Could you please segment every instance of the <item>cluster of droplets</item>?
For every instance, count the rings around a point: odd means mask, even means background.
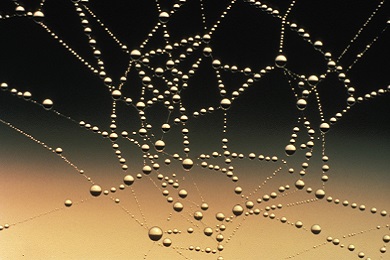
[[[67,44],[45,23],[44,0],[35,12],[27,12],[23,6],[15,0],[15,14],[2,16],[1,18],[24,17],[31,18],[52,37],[97,76],[107,88],[112,100],[111,122],[108,130],[103,130],[93,124],[66,116],[53,109],[55,103],[49,98],[39,102],[35,101],[29,91],[21,92],[2,82],[1,89],[42,107],[77,124],[86,130],[100,135],[109,140],[123,172],[123,182],[116,187],[104,189],[64,156],[62,148],[52,148],[4,120],[0,122],[6,125],[57,155],[91,182],[90,191],[91,196],[114,195],[119,191],[130,189],[142,218],[134,220],[146,230],[151,241],[156,242],[161,246],[175,249],[177,253],[189,260],[182,252],[180,247],[176,247],[173,235],[183,233],[178,229],[164,231],[160,226],[149,225],[134,188],[138,179],[147,178],[152,182],[173,210],[167,220],[171,220],[172,214],[181,214],[189,224],[186,234],[193,234],[196,229],[201,231],[205,237],[212,237],[216,243],[213,247],[189,246],[185,250],[210,254],[218,254],[217,260],[223,260],[222,251],[248,218],[259,215],[271,220],[275,219],[299,229],[308,230],[315,235],[319,235],[323,230],[318,223],[305,224],[300,220],[291,220],[277,214],[285,207],[292,207],[325,199],[325,184],[328,180],[329,158],[325,152],[325,134],[356,104],[390,92],[390,87],[382,88],[360,97],[355,97],[355,89],[346,74],[380,36],[377,36],[346,70],[339,64],[342,57],[383,4],[382,1],[340,56],[334,58],[331,52],[325,51],[323,42],[313,40],[307,31],[295,23],[288,21],[288,17],[295,4],[293,0],[283,16],[278,10],[258,1],[246,0],[244,2],[281,21],[281,29],[279,51],[274,60],[262,69],[242,68],[214,57],[212,46],[213,34],[237,1],[231,1],[219,18],[212,26],[208,26],[204,2],[200,0],[203,29],[202,35],[196,35],[184,38],[177,42],[172,42],[169,33],[169,20],[187,1],[182,0],[174,4],[171,10],[163,10],[157,0],[158,21],[146,38],[137,48],[130,50],[103,22],[88,6],[88,0],[72,0],[82,28],[96,61],[97,67],[93,66]],[[293,128],[290,140],[286,145],[282,156],[252,152],[246,155],[230,149],[227,135],[229,110],[236,100],[257,82],[275,70],[281,70],[287,78],[296,98],[296,107],[300,114],[296,124]],[[159,160],[164,159],[164,166],[170,169],[171,165],[178,161],[183,171],[191,173],[200,168],[221,173],[236,184],[233,191],[239,199],[231,204],[231,212],[223,212],[211,209],[193,179],[191,184],[195,187],[202,201],[188,201],[189,191],[184,187],[187,181],[181,180],[175,173],[164,175]],[[322,75],[301,75],[294,72],[288,65],[288,57],[283,53],[284,43],[284,33],[287,28],[295,32],[315,50],[322,54],[327,65],[327,69]],[[201,63],[209,63],[216,75],[220,97],[219,103],[213,106],[201,108],[190,115],[182,98],[182,93],[191,86],[188,80],[196,75]],[[196,156],[191,153],[189,121],[219,111],[223,111],[222,150]],[[96,21],[113,40],[128,58],[128,66],[117,83],[106,72],[101,50],[94,34],[90,19]],[[262,182],[252,191],[245,191],[239,184],[239,179],[234,166],[235,160],[256,160],[260,162],[268,162],[278,165],[275,171]],[[318,89],[326,78],[334,72],[345,88],[348,95],[345,101],[345,108],[329,118],[325,118]],[[127,140],[141,151],[144,164],[137,175],[128,172],[127,160],[122,154],[118,139]],[[141,124],[138,129],[117,131],[117,103],[123,103],[138,113]],[[323,185],[315,188],[307,187],[305,177],[308,172],[310,159],[313,155],[315,145],[320,145],[322,162],[320,179]],[[294,183],[284,185],[271,192],[257,193],[282,171],[300,175]],[[161,102],[169,113],[166,122],[157,128],[151,125],[144,111]],[[181,127],[183,151],[171,154],[166,151],[167,144],[163,137],[175,126]],[[134,69],[140,78],[141,96],[138,101],[121,93],[128,80],[128,73]],[[225,87],[221,71],[243,74],[245,80],[240,87],[230,93]],[[313,125],[305,113],[310,95],[314,95],[321,121],[319,126]],[[305,190],[312,198],[285,204],[277,203],[277,198],[288,196]],[[290,157],[296,156],[298,148],[305,152],[305,158],[298,170],[289,166]],[[159,29],[163,31],[165,43],[159,48],[146,48]],[[326,201],[364,211],[367,206],[340,200],[327,196]],[[180,65],[190,57],[197,57],[188,71],[184,71]],[[313,247],[314,249],[327,243],[340,244],[339,238],[326,237],[325,243]],[[212,213],[217,224],[203,223],[204,216]],[[120,204],[119,197],[110,198],[134,219],[134,214]],[[165,59],[165,66],[154,66],[154,60],[157,56]],[[73,200],[66,198],[63,205],[67,208],[74,206]],[[11,226],[25,222],[0,225],[0,230],[7,229]],[[222,164],[215,164],[210,161],[223,157]],[[390,235],[383,235],[383,243],[389,243]],[[387,210],[380,210],[380,216],[387,217]],[[355,251],[355,246],[351,244],[347,246],[349,251]],[[366,257],[363,251],[359,251],[358,258]],[[376,215],[377,209],[372,207],[369,212]],[[380,248],[381,253],[386,253],[386,245]],[[56,209],[37,216],[44,216],[59,209]],[[361,233],[380,229],[379,226]],[[157,82],[164,82],[164,87],[160,87]],[[163,133],[161,138],[157,137],[157,133]],[[299,144],[302,138],[307,139]]]

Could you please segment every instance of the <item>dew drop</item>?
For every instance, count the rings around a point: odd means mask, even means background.
[[[184,207],[182,203],[180,202],[176,202],[175,204],[174,202],[173,208],[176,212],[180,212],[182,211]]]
[[[67,201],[66,199],[64,203],[66,207],[71,207],[73,203],[70,199],[67,199]]]
[[[102,192],[102,188],[98,185],[94,184],[96,185],[91,186],[90,191],[91,195],[96,197],[100,195]]]
[[[161,140],[159,140],[155,142],[155,147],[158,152],[162,152],[164,150],[165,146],[165,142]]]
[[[157,241],[161,239],[162,238],[163,232],[161,228],[160,227],[154,226],[155,227],[150,228],[148,234],[149,238],[153,241]]]
[[[184,170],[189,171],[193,166],[193,161],[189,158],[187,158],[183,160],[182,165],[184,169]]]
[[[163,241],[163,245],[166,247],[167,247],[171,246],[172,242],[171,239],[167,238],[166,237]]]
[[[286,146],[285,149],[285,153],[289,156],[293,155],[295,153],[296,149],[296,147],[294,145],[290,144]]]
[[[300,110],[304,110],[306,107],[307,103],[305,99],[299,99],[297,102],[297,108]]]
[[[38,23],[42,22],[45,17],[45,15],[40,11],[36,11],[33,15],[33,17],[34,21]]]
[[[112,93],[111,93],[114,100],[118,100],[121,96],[122,94],[120,90],[113,90]]]
[[[321,227],[317,224],[313,225],[312,224],[311,231],[312,233],[316,235],[320,233],[321,231]]]
[[[275,65],[279,68],[284,68],[287,62],[287,58],[283,55],[278,55],[275,59]]]
[[[231,105],[231,101],[227,98],[225,98],[221,100],[220,105],[223,110],[227,110],[229,109]]]
[[[296,181],[295,186],[299,189],[303,189],[305,185],[305,182],[302,180],[300,179]]]
[[[134,182],[134,177],[131,175],[126,175],[123,180],[125,184],[129,186],[133,184]]]
[[[169,15],[167,12],[161,12],[159,15],[159,21],[162,23],[167,23],[169,19],[170,16]]]
[[[241,205],[237,204],[233,207],[232,211],[235,216],[239,216],[243,213],[244,209]]]
[[[53,101],[49,99],[45,99],[42,103],[42,104],[44,108],[44,109],[49,110],[51,109],[53,105]]]
[[[209,227],[206,227],[204,230],[204,234],[207,236],[211,236],[213,233],[213,229]]]

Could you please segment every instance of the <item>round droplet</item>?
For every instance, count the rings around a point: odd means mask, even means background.
[[[305,182],[302,180],[300,179],[296,181],[295,186],[299,189],[303,189],[305,185]]]
[[[167,12],[161,12],[159,15],[159,21],[162,23],[167,23],[169,19],[170,16],[169,15]]]
[[[140,59],[141,55],[141,52],[139,50],[135,49],[131,51],[130,55],[133,60],[137,60]]]
[[[162,129],[164,133],[168,132],[170,129],[171,128],[170,125],[165,123],[165,124],[162,125]]]
[[[123,180],[125,184],[129,186],[133,184],[134,182],[134,177],[131,175],[126,175]]]
[[[67,199],[67,201],[66,199],[64,203],[66,207],[68,207],[72,206],[73,202],[69,199]]]
[[[165,142],[161,140],[159,140],[155,142],[155,146],[156,150],[160,152],[164,150],[165,146]]]
[[[23,93],[23,97],[25,100],[29,100],[32,96],[33,95],[29,92],[27,91]]]
[[[189,158],[187,158],[183,160],[182,165],[184,169],[184,170],[189,171],[193,166],[193,161]]]
[[[206,227],[204,230],[204,234],[207,236],[211,236],[213,233],[213,229],[209,227]]]
[[[383,236],[383,240],[385,243],[389,243],[390,241],[390,235],[385,235]]]
[[[25,12],[25,8],[22,6],[17,6],[15,9],[15,11],[18,16],[22,16],[24,13]]]
[[[34,11],[33,17],[34,21],[38,23],[42,22],[44,18],[44,13],[40,11],[36,11],[35,13]]]
[[[243,213],[244,209],[241,205],[237,204],[233,207],[232,211],[235,216],[239,216]]]
[[[184,189],[183,189],[179,191],[179,197],[184,198],[186,198],[188,194],[186,190]]]
[[[118,136],[118,134],[117,134],[114,132],[110,134],[109,137],[112,141],[113,141],[117,140]]]
[[[310,86],[314,86],[317,85],[317,84],[319,80],[317,76],[315,75],[311,75],[307,80],[307,81]]]
[[[102,192],[102,188],[98,185],[94,184],[96,185],[91,186],[90,191],[91,195],[96,197],[100,195]]]
[[[171,239],[167,238],[166,237],[163,241],[163,245],[166,247],[169,247],[172,243]]]
[[[225,215],[221,212],[220,212],[216,214],[216,218],[217,220],[222,221],[225,219]]]
[[[62,148],[56,148],[55,151],[57,154],[61,154],[63,152]]]
[[[0,86],[2,90],[6,90],[8,88],[8,84],[4,82],[3,83],[2,82]]]
[[[283,55],[278,55],[275,59],[275,65],[279,68],[284,68],[287,62],[287,58]]]
[[[312,233],[317,235],[318,234],[321,232],[321,227],[317,224],[316,224],[311,227],[311,231]]]
[[[156,226],[155,226],[151,228],[150,227],[148,234],[149,238],[153,241],[157,241],[161,239],[163,234],[163,233],[162,229]]]
[[[297,221],[295,224],[295,225],[297,228],[301,228],[303,225],[304,224],[300,221]]]
[[[196,211],[194,214],[194,218],[197,220],[201,220],[203,217],[203,213],[199,211]]]
[[[47,110],[50,110],[51,109],[53,105],[53,101],[49,99],[45,99],[42,103],[43,107]]]
[[[306,107],[307,103],[305,99],[299,99],[296,104],[299,110],[304,110]]]
[[[290,144],[285,147],[285,151],[288,156],[290,156],[294,154],[296,150],[296,147],[294,145]]]
[[[152,172],[152,168],[148,165],[144,165],[146,166],[143,166],[142,170],[144,174],[148,175]]]
[[[113,99],[118,100],[121,96],[122,95],[121,91],[117,90],[113,90],[112,93],[112,95]]]
[[[227,110],[229,109],[231,105],[231,101],[229,99],[225,98],[221,100],[220,105],[223,110]]]
[[[330,125],[328,123],[324,122],[325,123],[321,123],[320,128],[321,132],[324,133],[328,132],[328,131],[330,127]]]
[[[177,212],[181,212],[182,211],[184,207],[182,203],[181,202],[177,202],[173,205],[173,209]]]
[[[321,199],[325,197],[325,191],[321,189],[318,189],[315,193],[316,198]]]

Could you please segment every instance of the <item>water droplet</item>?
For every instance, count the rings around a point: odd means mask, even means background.
[[[113,99],[118,100],[121,96],[122,95],[121,91],[117,90],[113,90],[111,94],[112,94]]]
[[[300,179],[296,181],[295,186],[299,189],[303,189],[305,185],[305,182],[302,180]]]
[[[47,110],[50,110],[51,109],[53,105],[53,101],[49,99],[45,99],[42,103],[43,107]]]
[[[324,133],[328,132],[328,131],[330,127],[331,126],[327,123],[321,123],[320,128],[321,132]]]
[[[275,59],[275,65],[279,68],[284,68],[287,62],[287,58],[283,55],[278,55]]]
[[[167,12],[161,12],[159,15],[159,21],[162,23],[167,23],[169,19],[170,16],[169,15]]]
[[[226,98],[225,98],[221,100],[220,105],[223,110],[228,110],[230,108],[231,104],[231,103],[230,99]]]
[[[297,102],[297,108],[300,110],[304,110],[306,107],[307,103],[305,99],[299,99]]]
[[[296,147],[294,145],[290,144],[285,147],[285,151],[288,156],[290,156],[294,154],[296,150]]]
[[[319,80],[317,76],[315,75],[311,75],[307,80],[307,81],[310,86],[314,86],[317,85],[317,84]]]
[[[69,199],[67,199],[67,201],[66,199],[64,203],[66,207],[68,207],[72,206],[73,202]]]
[[[317,224],[313,225],[312,224],[311,231],[312,233],[317,235],[318,234],[321,232],[321,227]]]
[[[39,11],[35,11],[37,12],[34,12],[33,17],[34,21],[38,23],[42,22],[44,18],[44,16],[43,12]]]
[[[235,216],[239,216],[243,213],[244,209],[241,205],[237,204],[233,207],[232,211]]]
[[[318,189],[315,193],[316,198],[321,199],[325,197],[325,191],[321,189]]]
[[[96,185],[91,186],[90,191],[91,195],[96,197],[100,195],[102,191],[102,188],[98,185],[94,184]]]
[[[133,60],[139,60],[141,56],[141,52],[139,50],[135,49],[131,51],[130,55]]]
[[[303,225],[304,224],[300,221],[297,221],[295,224],[295,225],[297,228],[301,228]]]
[[[225,215],[222,213],[220,212],[216,214],[216,219],[220,221],[223,221],[225,219]]]
[[[134,182],[134,177],[131,175],[126,175],[123,180],[125,184],[129,186],[133,184]]]
[[[163,233],[162,229],[156,226],[155,226],[151,228],[150,227],[148,234],[149,238],[153,241],[157,241],[161,239],[163,234]]]
[[[174,202],[173,208],[176,212],[180,212],[182,211],[184,207],[182,203],[180,202],[176,202],[175,204]]]
[[[199,211],[196,211],[194,214],[194,218],[197,220],[201,220],[203,217],[203,213]]]
[[[184,159],[182,163],[184,170],[189,171],[193,166],[193,161],[189,158],[185,158],[187,159]]]
[[[184,198],[186,198],[188,194],[186,190],[183,189],[179,191],[179,197]]]
[[[206,227],[204,230],[204,234],[207,236],[211,236],[213,233],[213,229],[209,227]]]
[[[164,150],[165,146],[165,142],[161,140],[159,140],[155,142],[155,147],[157,151],[162,152]]]
[[[163,241],[163,245],[167,247],[169,247],[172,243],[171,239],[167,238],[166,237]]]

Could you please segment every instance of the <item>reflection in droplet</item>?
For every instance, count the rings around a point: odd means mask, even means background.
[[[311,227],[311,231],[312,233],[317,235],[318,234],[321,232],[321,227],[317,224],[316,224]]]
[[[66,207],[68,207],[72,206],[73,202],[69,199],[67,199],[67,201],[66,199],[64,203]]]
[[[193,166],[193,161],[189,158],[185,158],[187,159],[184,159],[182,163],[183,167],[186,171],[189,171]]]
[[[163,232],[161,228],[156,226],[153,226],[153,227],[149,229],[148,235],[151,240],[153,241],[157,241],[161,239],[163,234]]]
[[[102,188],[98,185],[94,184],[96,185],[91,186],[90,191],[91,195],[96,197],[100,195],[102,192]]]
[[[49,99],[45,99],[42,103],[43,107],[47,110],[50,110],[51,109],[53,105],[53,101]]]

